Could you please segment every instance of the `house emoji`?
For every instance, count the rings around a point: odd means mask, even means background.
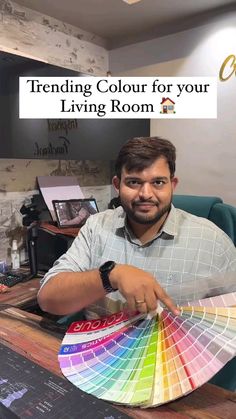
[[[173,101],[169,98],[168,97],[166,98],[163,97],[162,99],[161,106],[161,113],[167,114],[166,113],[170,114],[168,113],[173,113],[175,112],[174,109],[175,102]]]

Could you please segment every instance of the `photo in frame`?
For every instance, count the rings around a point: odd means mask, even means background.
[[[98,212],[97,204],[95,199],[91,198],[87,199],[81,199],[59,200],[54,200],[52,201],[56,216],[58,225],[58,227],[62,228],[73,227],[80,227],[85,224],[86,221],[89,216],[94,214]]]

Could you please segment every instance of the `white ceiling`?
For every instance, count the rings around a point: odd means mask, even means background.
[[[17,4],[27,7],[75,26],[82,29],[100,36],[105,40],[108,48],[115,48],[120,46],[161,36],[176,32],[196,26],[205,22],[210,19],[218,16],[225,11],[236,10],[236,2],[231,0],[142,0],[134,4],[130,5],[121,0],[30,0],[16,0]]]

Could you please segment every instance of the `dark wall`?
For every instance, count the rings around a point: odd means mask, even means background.
[[[4,57],[13,57],[9,65],[5,65],[0,54],[0,110],[1,114],[0,123],[0,139],[1,143],[0,152],[0,158],[21,158],[58,159],[95,160],[114,160],[122,144],[128,139],[135,136],[148,136],[150,132],[150,120],[117,120],[95,119],[87,120],[83,119],[79,120],[45,120],[19,119],[19,96],[18,92],[19,84],[19,76],[79,76],[76,72],[58,67],[4,53]]]

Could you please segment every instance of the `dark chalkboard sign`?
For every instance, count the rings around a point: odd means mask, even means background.
[[[145,119],[141,120],[136,119],[132,120],[122,119],[118,120],[94,119],[89,120],[81,119],[54,120],[36,119],[19,119],[19,76],[26,76],[84,76],[74,71],[6,53],[0,51],[0,135],[1,141],[0,158],[52,159],[99,160],[114,160],[122,144],[128,139],[137,136],[148,136],[150,131],[150,120]]]

